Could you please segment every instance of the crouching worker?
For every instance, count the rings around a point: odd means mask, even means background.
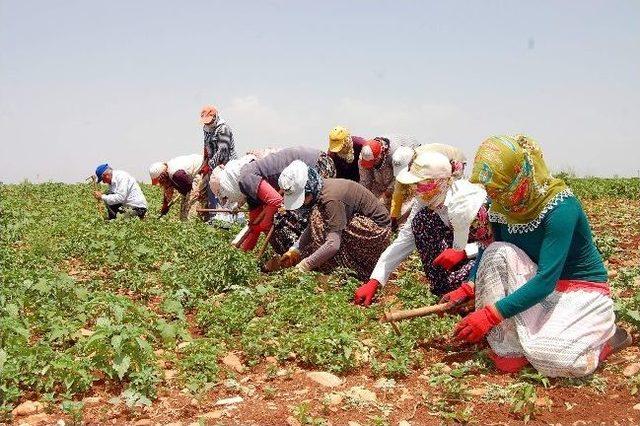
[[[270,242],[276,252],[281,255],[295,242],[306,225],[307,211],[278,213],[282,203],[282,197],[279,192],[278,179],[282,171],[295,160],[299,160],[318,171],[322,176],[335,176],[335,168],[332,160],[323,152],[314,148],[297,147],[283,149],[259,159],[251,155],[244,156],[233,163],[218,167],[213,174],[210,186],[212,191],[228,201],[249,204],[249,232],[240,246],[243,251],[253,250],[261,233],[268,233],[273,225],[274,230]]]
[[[122,213],[127,217],[136,216],[143,220],[147,210],[147,202],[135,178],[125,171],[119,170],[114,170],[106,163],[98,166],[95,172],[99,183],[103,181],[110,186],[105,194],[96,190],[93,195],[97,200],[101,200],[105,203],[109,220],[115,219],[118,213]]]
[[[580,203],[563,181],[550,175],[539,147],[535,141],[525,136],[495,136],[483,141],[476,155],[471,180],[483,184],[492,202],[489,214],[496,241],[480,254],[479,265],[463,288],[444,297],[454,303],[474,296],[476,311],[464,317],[456,327],[456,339],[473,343],[486,337],[491,349],[490,356],[498,369],[509,372],[517,371],[528,363],[548,377],[579,377],[591,374],[606,357],[632,343],[629,334],[616,326],[606,269],[593,241],[589,223]]]
[[[284,192],[284,205],[287,210],[296,210],[304,206],[312,207],[308,225],[295,245],[288,250],[281,261],[282,266],[294,266],[303,271],[316,270],[327,272],[336,267],[345,267],[354,270],[358,277],[365,277],[370,274],[375,261],[390,242],[391,229],[388,212],[376,197],[368,190],[354,181],[343,179],[322,179],[314,169],[299,161],[295,161],[280,174],[279,184]]]
[[[398,180],[405,185],[416,185],[416,195],[408,220],[400,229],[397,237],[379,258],[368,282],[364,283],[355,293],[355,303],[369,306],[378,288],[386,283],[395,269],[416,250],[420,256],[425,274],[433,293],[440,296],[454,289],[468,279],[473,263],[471,259],[478,252],[478,244],[488,244],[491,234],[488,224],[485,205],[486,193],[482,187],[462,179],[456,180],[453,173],[455,163],[439,152],[421,151],[413,160],[410,167],[399,173]],[[443,252],[448,253],[452,250],[465,254],[443,266]]]
[[[393,153],[392,158],[393,175],[395,179],[402,170],[407,168],[412,160],[418,152],[438,152],[446,156],[450,161],[452,165],[452,178],[459,179],[463,177],[466,163],[466,159],[463,153],[457,148],[448,145],[436,143],[430,144],[415,146],[401,146]],[[392,222],[392,229],[396,232],[397,228],[405,222],[410,212],[415,194],[415,185],[406,185],[401,183],[396,179],[394,183],[390,207],[390,214]]]
[[[150,165],[149,172],[153,185],[158,185],[163,188],[163,200],[160,212],[160,217],[168,214],[176,189],[181,196],[180,215],[181,221],[197,215],[196,209],[198,206],[205,208],[207,203],[203,200],[199,200],[198,196],[202,188],[203,181],[202,177],[199,173],[202,162],[202,155],[195,154],[175,157],[167,162],[157,162]]]

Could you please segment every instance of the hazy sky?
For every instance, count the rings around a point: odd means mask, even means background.
[[[490,134],[525,132],[539,140],[552,169],[571,169],[580,174],[637,176],[640,165],[640,2],[636,1],[247,1],[52,1],[0,0],[0,178],[3,182],[56,180],[81,181],[104,160],[147,181],[150,162],[202,151],[202,129],[198,122],[201,105],[214,103],[231,126],[240,149],[273,145],[286,146],[306,144],[325,148],[329,129],[338,123],[348,126],[355,135],[370,137],[385,133],[413,134],[422,142],[440,142],[459,146],[472,158],[479,143]]]

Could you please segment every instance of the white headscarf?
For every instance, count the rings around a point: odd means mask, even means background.
[[[210,188],[215,195],[222,199],[226,198],[228,203],[241,203],[246,199],[240,189],[239,182],[241,169],[245,165],[257,159],[254,155],[246,155],[237,159],[229,161],[225,166],[219,166],[214,169],[210,181]]]
[[[447,214],[454,231],[454,235],[453,248],[457,250],[464,249],[468,241],[469,231],[470,227],[477,215],[487,196],[486,192],[482,186],[474,184],[465,179],[461,179],[453,182],[444,204],[447,208]]]

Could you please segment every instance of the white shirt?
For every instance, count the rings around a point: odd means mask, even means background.
[[[416,196],[413,201],[410,213],[406,221],[399,230],[397,238],[387,247],[380,257],[372,273],[370,278],[378,281],[381,285],[385,285],[389,277],[402,261],[406,260],[416,248],[415,239],[412,228],[412,222],[415,217],[423,208],[427,208],[425,204]],[[476,243],[470,243],[464,248],[468,258],[476,257],[478,251],[478,247]],[[446,205],[435,211],[445,224],[449,226],[450,222]]]
[[[169,176],[173,176],[174,173],[179,170],[184,170],[187,174],[193,178],[197,175],[203,162],[203,155],[199,154],[192,154],[190,155],[185,155],[176,157],[172,159],[167,162],[167,171]]]
[[[126,172],[121,170],[112,170],[112,180],[109,186],[109,194],[102,194],[102,199],[107,205],[122,204],[128,207],[134,207],[147,208],[147,202],[141,189],[135,178]]]

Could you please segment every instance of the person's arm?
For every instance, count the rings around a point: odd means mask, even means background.
[[[170,185],[166,185],[165,187],[164,185],[163,197],[163,201],[160,213],[161,216],[167,214],[169,211],[169,204],[173,198],[174,190],[174,188]]]
[[[229,127],[224,124],[217,132],[216,136],[217,138],[217,151],[213,153],[210,160],[210,164],[217,166],[226,164],[230,159],[232,147],[232,135],[231,131]]]
[[[540,226],[544,226],[544,234],[539,257],[538,268],[535,276],[516,291],[497,302],[495,306],[504,319],[518,314],[537,304],[554,291],[562,272],[568,255],[577,221],[578,216],[573,205],[561,204],[548,214]]]
[[[404,200],[404,189],[402,184],[396,181],[394,184],[393,193],[391,198],[390,213],[390,218],[399,218],[401,214],[402,207]]]
[[[341,235],[343,231],[348,226],[345,206],[341,201],[335,200],[328,200],[322,207],[322,218],[324,225],[324,229],[327,236],[323,244],[311,254],[301,261],[300,264],[304,269],[311,269],[319,267],[334,256],[339,250],[341,243]]]
[[[411,212],[407,220],[399,230],[397,238],[385,249],[378,260],[370,278],[377,280],[380,284],[384,286],[392,272],[397,268],[399,264],[403,261],[416,249],[415,240],[412,228],[413,217],[424,207],[419,202],[414,201]]]
[[[325,242],[315,251],[309,256],[303,260],[307,269],[312,270],[321,266],[336,255],[340,248],[341,244],[341,232],[330,232],[327,236]]]
[[[109,205],[122,204],[126,199],[128,191],[128,186],[126,180],[122,178],[113,176],[113,189],[111,193],[107,194],[103,194],[101,198],[105,203]]]
[[[373,172],[371,169],[367,169],[362,167],[358,165],[359,173],[360,178],[359,183],[366,188],[373,192]],[[358,159],[354,160],[358,162]]]
[[[263,213],[264,215],[260,222],[262,223],[262,227],[268,230],[273,222],[273,218],[282,204],[284,198],[268,183],[266,179],[262,179],[258,187],[257,196],[258,198],[264,205]]]
[[[311,229],[309,225],[307,225],[296,242],[294,243],[293,248],[294,248],[299,251],[302,251],[310,244],[311,240]]]
[[[211,156],[210,150],[208,148],[208,144],[205,139],[203,150],[203,159],[199,169],[198,174],[202,175],[206,175],[211,172],[211,169],[209,165],[209,160]]]

